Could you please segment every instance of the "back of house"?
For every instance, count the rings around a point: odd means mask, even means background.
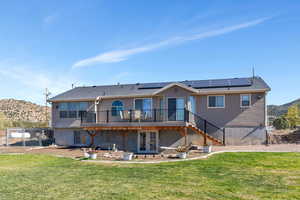
[[[249,78],[240,78],[205,80],[182,81],[176,82],[142,83],[84,87],[77,87],[56,96],[49,100],[52,104],[52,125],[54,132],[56,144],[70,146],[86,146],[91,144],[104,148],[116,147],[123,150],[141,153],[158,153],[165,147],[175,147],[181,145],[201,145],[205,144],[226,145],[238,145],[261,144],[266,143],[266,127],[267,123],[266,110],[266,97],[270,88],[261,77],[251,77]]]

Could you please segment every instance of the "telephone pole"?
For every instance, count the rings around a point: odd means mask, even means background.
[[[48,101],[49,97],[51,94],[48,89],[47,87],[45,90],[44,96],[45,94],[45,120],[48,124]]]

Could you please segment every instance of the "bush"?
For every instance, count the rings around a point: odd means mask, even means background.
[[[286,118],[282,117],[278,118],[273,121],[273,126],[278,130],[285,129],[289,128],[289,122]]]

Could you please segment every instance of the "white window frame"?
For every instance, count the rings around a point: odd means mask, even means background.
[[[240,94],[240,107],[243,108],[247,108],[251,107],[251,101],[252,95],[250,94]],[[245,95],[249,96],[249,106],[243,106],[242,103],[242,96],[247,96]]]
[[[225,108],[226,102],[226,100],[225,95],[208,95],[207,98],[207,108],[210,109],[216,109]],[[218,96],[222,96],[223,98],[223,105],[225,106],[221,107],[210,107],[209,104],[209,97],[217,97]]]

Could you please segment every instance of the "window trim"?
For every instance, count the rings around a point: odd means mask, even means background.
[[[243,108],[247,108],[251,107],[251,100],[252,96],[249,92],[249,94],[240,94],[240,107]],[[249,96],[249,106],[243,106],[242,103],[242,96],[247,96],[245,95]]]
[[[225,99],[226,95],[208,95],[207,98],[207,108],[210,109],[220,109],[220,108],[224,109],[226,106],[226,97]],[[210,107],[209,104],[209,97],[213,97],[213,96],[217,97],[218,96],[222,96],[223,98],[223,107]]]

